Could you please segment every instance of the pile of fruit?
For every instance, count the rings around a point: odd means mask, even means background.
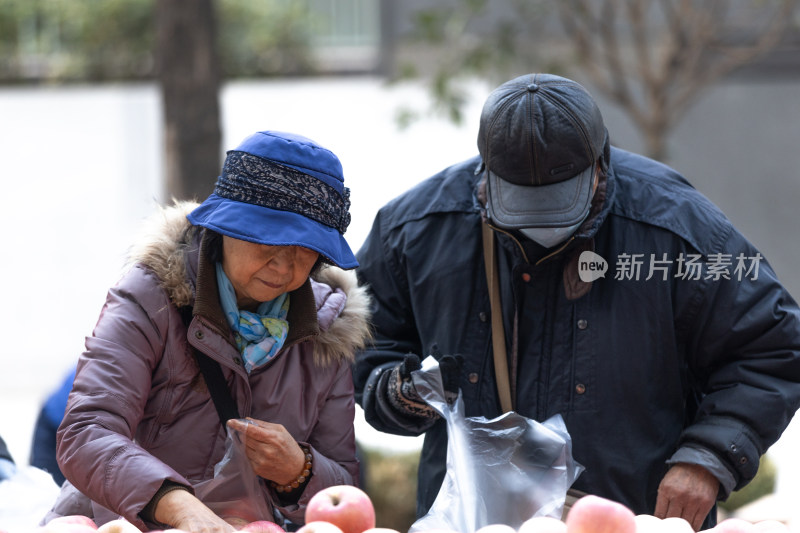
[[[596,496],[584,496],[573,505],[564,521],[549,517],[534,517],[522,524],[518,530],[503,524],[486,525],[475,532],[459,532],[448,530],[421,531],[416,533],[695,533],[689,523],[681,518],[660,519],[652,515],[636,515],[622,504]],[[393,529],[376,527],[375,510],[369,496],[361,490],[353,486],[342,485],[327,488],[319,492],[310,500],[305,513],[305,524],[296,533],[401,533]],[[53,520],[31,533],[142,533],[135,526],[123,519],[114,520],[98,527],[91,519],[83,516],[65,516]],[[777,520],[766,520],[753,523],[735,518],[728,518],[702,533],[790,533],[789,526]],[[250,522],[239,519],[225,519],[240,532],[253,533],[284,533],[280,525],[265,520]],[[151,533],[190,533],[175,529]]]

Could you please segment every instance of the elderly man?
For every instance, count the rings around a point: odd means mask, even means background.
[[[573,440],[573,457],[586,468],[572,488],[624,503],[636,513],[685,517],[696,530],[715,524],[714,503],[754,479],[761,455],[778,439],[800,404],[800,310],[757,249],[738,232],[724,214],[674,170],[655,161],[612,147],[601,113],[591,95],[575,81],[548,74],[530,74],[508,81],[491,93],[482,111],[478,141],[480,155],[445,169],[383,207],[358,255],[360,280],[374,296],[375,341],[358,356],[354,371],[357,396],[369,422],[378,430],[401,435],[425,434],[418,479],[418,514],[428,511],[444,478],[447,441],[445,424],[417,395],[410,377],[420,357],[439,354],[446,385],[462,391],[467,415],[493,417],[510,410],[540,421],[561,413]]]

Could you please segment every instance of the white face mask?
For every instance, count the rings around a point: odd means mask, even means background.
[[[560,244],[567,240],[578,228],[588,216],[588,212],[583,219],[574,225],[566,227],[523,228],[518,230],[528,238],[546,248],[551,248]]]

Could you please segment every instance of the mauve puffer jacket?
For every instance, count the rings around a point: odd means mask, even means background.
[[[246,374],[219,303],[214,268],[201,252],[202,228],[191,227],[184,216],[196,205],[187,203],[163,210],[147,234],[132,250],[130,269],[109,292],[97,325],[80,359],[74,385],[58,435],[58,463],[69,481],[45,522],[55,516],[87,511],[85,500],[76,491],[92,500],[91,512],[98,524],[122,516],[142,529],[153,528],[138,516],[166,479],[189,486],[211,478],[225,450],[226,435],[192,353],[192,346],[219,362],[241,415],[284,425],[298,442],[312,447],[314,473],[297,504],[282,507],[268,483],[262,483],[264,500],[293,522],[302,523],[306,503],[314,493],[327,486],[357,483],[358,463],[355,454],[353,382],[350,367],[354,350],[362,345],[368,334],[368,300],[352,274],[330,266],[291,295],[289,336],[283,349],[266,365]],[[181,318],[179,306],[192,305],[194,317],[187,329]]]

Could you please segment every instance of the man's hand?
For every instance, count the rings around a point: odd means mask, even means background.
[[[155,510],[154,517],[158,522],[169,525],[174,528],[193,533],[229,533],[234,532],[235,528],[220,518],[191,493],[185,490],[172,490],[164,495],[158,502]]]
[[[698,465],[679,463],[671,467],[659,485],[658,494],[654,515],[659,518],[676,517],[682,518],[689,522],[695,531],[699,531],[706,517],[716,501],[720,485],[716,477],[704,468]]]
[[[385,391],[389,403],[398,411],[408,416],[431,419],[439,419],[439,414],[420,397],[413,382],[411,373],[421,368],[420,358],[415,354],[410,353],[405,356],[403,361],[397,365],[382,378],[379,387]],[[445,392],[445,398],[450,404],[457,398],[460,384],[460,376],[463,357],[459,355],[455,356],[446,355],[439,358],[439,367]]]
[[[256,474],[263,478],[285,485],[295,480],[302,471],[305,463],[305,454],[300,446],[283,425],[248,418],[246,422],[236,419],[229,420],[227,426],[243,435],[247,456]]]

